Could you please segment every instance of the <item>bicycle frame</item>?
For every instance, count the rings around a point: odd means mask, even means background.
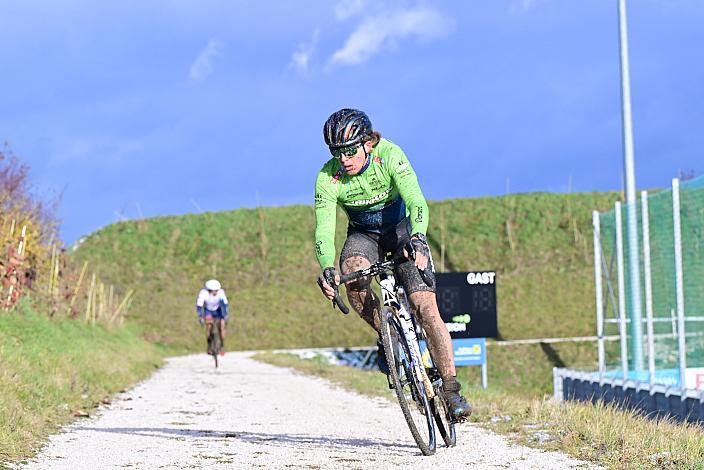
[[[410,353],[411,359],[411,365],[418,376],[422,378],[425,389],[429,400],[435,396],[435,390],[426,372],[419,346],[416,330],[417,326],[410,312],[407,302],[402,299],[401,293],[405,298],[405,293],[402,286],[397,285],[393,274],[386,272],[379,273],[379,282],[381,289],[383,306],[392,307],[396,313],[396,317],[411,347]]]

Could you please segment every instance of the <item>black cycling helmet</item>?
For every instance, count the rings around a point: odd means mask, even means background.
[[[323,131],[325,141],[330,149],[334,149],[346,147],[360,143],[368,136],[372,133],[372,124],[367,114],[359,110],[347,108],[343,108],[330,116],[325,123]]]

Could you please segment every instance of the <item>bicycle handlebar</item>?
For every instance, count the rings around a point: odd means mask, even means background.
[[[374,276],[391,269],[394,265],[407,260],[397,260],[379,261],[366,268],[351,273],[340,275],[340,284],[345,284],[348,282],[367,276]],[[332,286],[335,292],[333,300],[333,307],[337,306],[344,314],[349,314],[349,309],[342,299],[339,294],[339,285],[333,282]],[[423,270],[419,270],[423,282],[433,289],[435,283],[432,278],[430,268],[428,267]]]

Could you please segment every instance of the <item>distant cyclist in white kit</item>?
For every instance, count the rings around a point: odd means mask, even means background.
[[[198,314],[200,324],[206,326],[206,338],[208,338],[212,329],[214,321],[220,321],[221,335],[223,342],[223,350],[219,353],[224,356],[224,339],[226,335],[226,326],[228,322],[228,299],[219,281],[215,279],[211,279],[206,282],[203,288],[199,291],[196,302],[196,310]],[[210,350],[207,354],[211,354]]]

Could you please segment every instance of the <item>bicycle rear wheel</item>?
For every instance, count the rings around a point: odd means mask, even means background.
[[[447,447],[451,447],[456,445],[456,435],[455,424],[452,419],[445,401],[442,397],[440,387],[435,387],[436,395],[431,401],[431,405],[432,413],[441,436]]]
[[[433,384],[435,396],[430,403],[432,412],[439,432],[446,446],[449,447],[456,445],[456,435],[455,424],[442,394],[441,379],[439,372],[436,368],[432,352],[428,346],[428,352],[432,366],[431,368],[426,368],[426,372],[429,376]],[[428,344],[425,333],[421,330],[421,338]]]
[[[390,376],[405,419],[416,443],[424,455],[431,455],[435,453],[436,447],[435,431],[433,421],[433,416],[425,389],[421,378],[417,376],[412,365],[410,348],[406,337],[392,308],[384,307],[381,312],[381,339],[384,346],[386,358],[390,371]]]

